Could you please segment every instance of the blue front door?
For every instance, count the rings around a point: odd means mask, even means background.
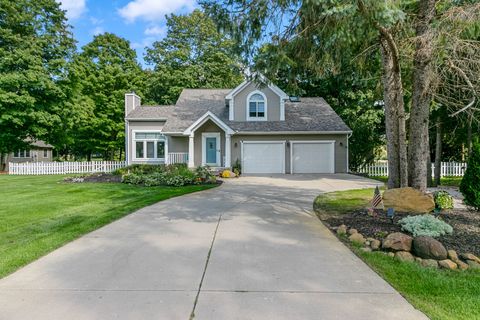
[[[207,137],[206,140],[206,162],[209,164],[216,164],[217,162],[217,138],[215,137]]]

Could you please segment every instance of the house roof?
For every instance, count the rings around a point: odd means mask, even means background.
[[[128,114],[127,119],[159,119],[168,118],[163,128],[163,132],[183,132],[207,112],[211,112],[228,126],[235,131],[246,132],[288,132],[292,131],[311,132],[348,132],[350,129],[323,98],[301,98],[301,102],[285,102],[285,121],[229,121],[229,113],[225,98],[232,89],[184,89],[180,95],[175,106],[146,106],[138,107]]]
[[[160,119],[166,119],[170,117],[172,113],[174,106],[168,105],[163,106],[141,106],[134,109],[127,115],[127,119],[131,120],[136,119],[146,120],[151,119],[159,120]]]

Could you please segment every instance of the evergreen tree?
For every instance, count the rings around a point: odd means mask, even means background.
[[[460,185],[460,190],[464,197],[464,202],[468,205],[476,209],[476,210],[480,210],[480,143],[477,139],[473,144],[472,151],[468,160],[468,164],[463,178]]]

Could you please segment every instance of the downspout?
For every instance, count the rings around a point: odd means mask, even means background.
[[[127,119],[125,119],[125,151],[126,149],[125,160],[127,165],[130,165],[130,156],[129,139],[129,123]]]
[[[353,132],[352,132],[348,134],[347,135],[347,144],[346,161],[346,173],[349,173],[349,138],[352,136]]]

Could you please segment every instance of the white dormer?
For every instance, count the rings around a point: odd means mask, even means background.
[[[230,92],[226,97],[229,108],[229,121],[285,121],[285,102],[289,96],[282,90],[268,80],[264,76],[260,75],[261,84],[251,80],[245,81]]]

